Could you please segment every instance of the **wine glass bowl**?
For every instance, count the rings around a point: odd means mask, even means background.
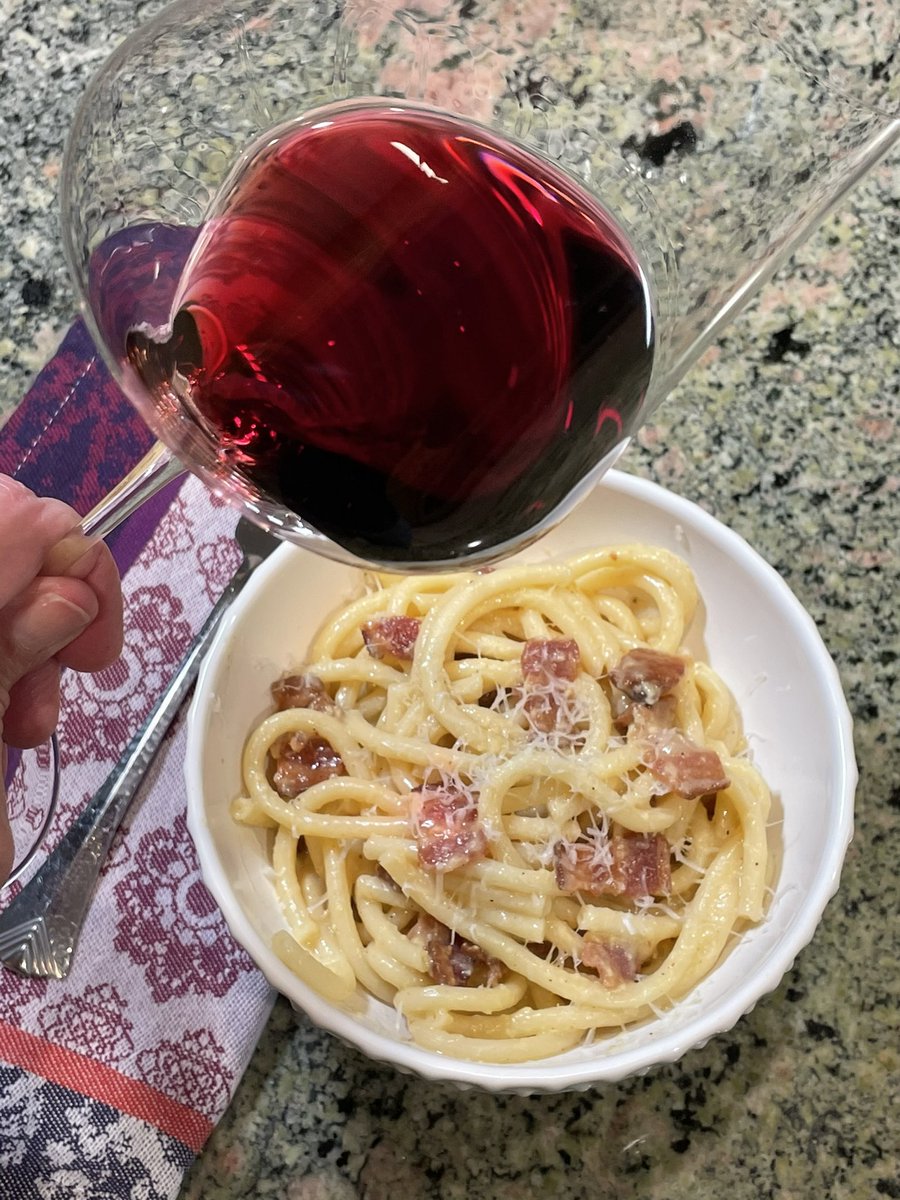
[[[349,101],[321,108],[274,130],[240,156],[211,206],[181,274],[172,305],[171,334],[160,341],[139,329],[128,334],[129,360],[150,390],[178,394],[185,409],[214,434],[220,458],[362,560],[448,562],[459,554],[516,545],[559,506],[617,443],[644,401],[652,359],[653,323],[646,277],[616,221],[560,170],[470,124],[415,104]],[[105,276],[107,295],[115,288],[113,263]]]
[[[549,7],[522,0],[404,6],[348,0],[339,5],[179,0],[129,39],[97,76],[79,109],[63,169],[63,213],[67,253],[93,334],[119,382],[156,434],[191,468],[255,519],[290,539],[346,561],[428,568],[492,559],[540,537],[584,495],[704,348],[852,183],[899,139],[896,75],[887,49],[879,76],[858,71],[847,31],[794,5],[684,2],[674,9],[644,0]],[[438,195],[438,217],[404,260],[404,240]],[[892,37],[890,13],[855,32],[877,40]],[[279,446],[261,467],[260,443],[268,438]],[[260,210],[260,189],[274,189],[276,203]]]

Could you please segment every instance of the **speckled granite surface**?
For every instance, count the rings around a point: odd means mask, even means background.
[[[742,533],[781,572],[814,617],[836,660],[854,717],[861,774],[855,835],[839,891],[813,941],[782,985],[731,1033],[644,1078],[582,1095],[528,1099],[487,1097],[415,1081],[370,1063],[278,1005],[232,1108],[185,1183],[184,1197],[214,1200],[250,1196],[306,1200],[394,1197],[499,1200],[528,1197],[758,1200],[762,1197],[867,1200],[900,1196],[896,1106],[900,1078],[896,946],[900,693],[900,587],[900,163],[895,156],[862,185],[656,414],[623,464],[697,501]],[[64,136],[79,90],[113,44],[154,7],[115,0],[62,4],[41,0],[0,0],[0,419],[12,409],[33,374],[52,353],[73,312],[57,228],[56,185]]]

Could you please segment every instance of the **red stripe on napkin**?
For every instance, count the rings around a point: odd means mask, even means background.
[[[141,1081],[128,1077],[96,1060],[30,1034],[0,1020],[0,1059],[67,1088],[77,1079],[78,1092],[148,1123],[185,1144],[196,1154],[203,1147],[214,1125],[201,1114]]]

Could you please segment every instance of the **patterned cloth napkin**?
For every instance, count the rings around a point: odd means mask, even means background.
[[[0,967],[0,1196],[44,1200],[165,1200],[176,1195],[186,1169],[229,1102],[271,1009],[272,993],[243,950],[233,940],[203,883],[186,825],[183,719],[176,721],[107,861],[67,980],[25,980]],[[104,779],[161,691],[241,558],[232,537],[237,515],[192,478],[156,496],[108,539],[123,575],[126,618],[125,650],[117,663],[94,677],[65,672],[59,733],[62,759],[61,805],[47,842],[51,846]],[[84,327],[78,322],[6,427],[0,431],[0,471],[17,478],[40,494],[59,496],[84,513],[140,458],[152,441],[99,359]],[[11,785],[10,816],[22,842],[41,821],[38,798],[47,782],[44,755],[28,753]],[[18,887],[0,893],[0,911]]]

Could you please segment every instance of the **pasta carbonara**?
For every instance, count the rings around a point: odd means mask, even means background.
[[[317,634],[303,668],[272,685],[277,709],[252,732],[243,756],[244,793],[233,805],[238,821],[270,828],[274,880],[287,929],[275,937],[275,950],[296,973],[332,1002],[349,1007],[364,992],[396,1007],[416,1044],[458,1058],[507,1063],[556,1055],[597,1034],[659,1013],[711,971],[733,933],[762,916],[766,891],[768,788],[748,758],[734,699],[710,667],[684,651],[684,638],[698,599],[692,574],[681,558],[660,549],[631,545],[583,553],[566,561],[432,577],[370,576],[366,592],[336,613]]]

